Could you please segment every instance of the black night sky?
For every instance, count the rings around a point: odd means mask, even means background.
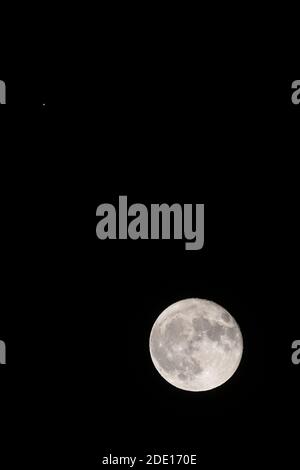
[[[295,465],[300,367],[291,363],[291,343],[300,336],[298,325],[298,204],[297,141],[299,110],[290,102],[292,80],[253,76],[244,81],[236,74],[226,75],[222,82],[206,75],[187,81],[162,68],[159,75],[141,65],[137,76],[127,63],[127,73],[121,76],[108,67],[101,77],[85,77],[49,72],[46,68],[23,80],[22,74],[1,77],[7,84],[7,106],[2,113],[13,130],[9,131],[11,160],[5,174],[14,211],[4,206],[12,225],[17,217],[19,230],[4,234],[14,243],[7,278],[19,281],[18,293],[11,287],[7,288],[11,306],[1,320],[1,338],[7,342],[7,365],[0,370],[6,427],[4,445],[11,462],[19,461],[20,455],[10,456],[11,442],[16,442],[24,464],[33,461],[33,468],[41,468],[40,462],[63,464],[81,460],[87,468],[97,468],[103,455],[135,455],[141,458],[148,453],[190,453],[198,455],[198,465],[241,467],[247,464],[271,466],[282,457],[285,467]],[[149,335],[155,319],[170,304],[189,297],[211,299],[224,307],[238,320],[244,339],[244,353],[240,367],[234,376],[222,386],[209,392],[191,393],[177,389],[163,380],[154,368],[149,353]],[[105,202],[117,205],[119,195],[127,195],[130,203],[205,203],[205,244],[201,251],[186,251],[181,240],[99,240],[93,231],[92,211]]]

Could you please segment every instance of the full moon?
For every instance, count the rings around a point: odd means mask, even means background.
[[[205,391],[213,389],[221,385],[231,378],[239,366],[243,351],[243,339],[239,326],[233,317],[222,307],[212,301],[194,298],[183,300],[173,304],[163,311],[154,323],[150,336],[150,354],[155,367],[161,376],[168,382],[178,388],[189,391]]]

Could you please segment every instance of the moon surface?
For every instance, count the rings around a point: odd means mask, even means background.
[[[180,301],[173,304],[163,311],[154,323],[150,336],[150,354],[155,367],[162,377],[168,382],[178,388],[189,391],[205,391],[213,389],[223,384],[234,374],[238,367],[243,353],[243,339],[239,326],[233,317],[222,307],[212,301],[194,298]]]

